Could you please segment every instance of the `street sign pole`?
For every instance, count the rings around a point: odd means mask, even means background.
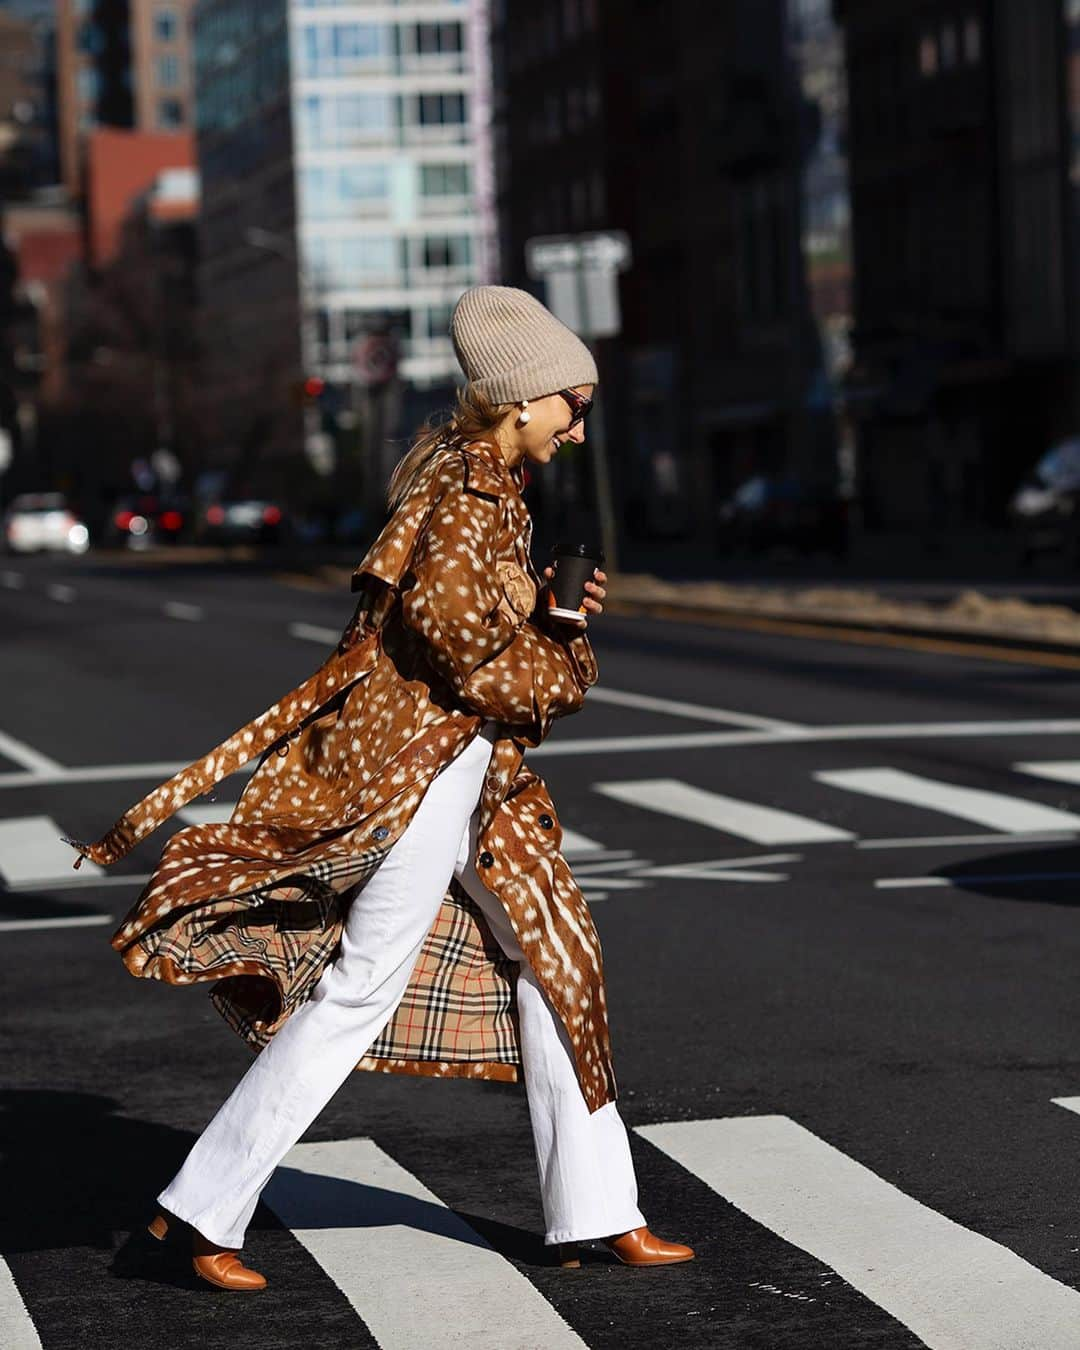
[[[531,276],[545,279],[549,306],[558,318],[579,334],[595,354],[597,338],[617,335],[621,328],[616,275],[630,266],[631,254],[629,238],[621,231],[599,233],[536,237],[526,242],[526,266]],[[606,570],[618,571],[617,532],[607,453],[604,422],[601,415],[590,427],[587,439]]]

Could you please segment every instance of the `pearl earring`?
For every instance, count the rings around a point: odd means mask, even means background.
[[[529,401],[526,398],[521,401],[521,412],[517,420],[519,425],[525,425],[531,420],[531,415],[527,410]]]

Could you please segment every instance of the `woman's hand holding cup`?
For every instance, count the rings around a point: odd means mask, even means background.
[[[603,600],[606,595],[606,588],[603,583],[607,581],[607,574],[598,567],[593,570],[594,580],[586,580],[585,585],[585,596],[582,603],[591,615],[603,612]],[[543,569],[543,574],[549,583],[554,575],[554,567],[549,565]]]

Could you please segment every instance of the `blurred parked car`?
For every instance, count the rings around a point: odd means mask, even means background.
[[[723,550],[754,553],[793,551],[803,554],[825,551],[838,558],[845,556],[848,548],[847,503],[825,486],[809,483],[793,477],[758,476],[745,481],[729,500],[721,505],[718,512],[719,544]]]
[[[1080,564],[1080,436],[1065,441],[1051,449],[1039,460],[1031,474],[1022,483],[1009,503],[1009,514],[1017,535],[1020,560],[1026,563],[1042,552],[1064,553],[1072,563]]]
[[[63,493],[28,493],[16,496],[8,506],[3,519],[3,536],[6,549],[14,553],[27,553],[40,550],[73,554],[84,554],[89,547],[89,533],[86,525],[72,508]]]
[[[133,494],[120,499],[113,505],[106,532],[106,543],[137,549],[142,549],[177,543],[184,534],[189,523],[189,508],[185,501],[178,499],[164,499],[152,494]]]
[[[197,515],[195,525],[196,538],[205,543],[279,545],[288,535],[289,523],[281,507],[272,501],[252,498],[215,500],[203,505]]]

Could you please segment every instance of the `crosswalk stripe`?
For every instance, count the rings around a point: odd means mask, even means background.
[[[42,1350],[42,1344],[6,1262],[0,1259],[0,1329],[3,1333],[3,1344],[6,1350]]]
[[[586,836],[564,826],[562,833],[562,849],[567,857],[574,857],[583,856],[598,851],[604,851],[604,845]]]
[[[227,823],[235,807],[235,801],[222,801],[211,803],[196,803],[188,806],[177,812],[178,817],[190,824],[198,825]]]
[[[5,882],[15,885],[65,879],[72,875],[75,852],[59,837],[65,832],[49,816],[29,816],[0,820],[0,876]],[[80,870],[85,876],[101,874],[103,869],[85,859]]]
[[[1080,784],[1080,761],[1021,762],[1013,765],[1014,770],[1034,776],[1072,784]]]
[[[64,770],[58,762],[42,754],[27,744],[0,730],[0,753],[20,765],[23,770],[35,773],[52,773]]]
[[[368,1138],[300,1145],[290,1151],[262,1197],[338,1286],[384,1350],[405,1350],[452,1343],[480,1350],[584,1350],[584,1343],[528,1279],[437,1197]]]
[[[1080,1323],[1080,1295],[1033,1266],[1005,1247],[962,1226],[915,1200],[786,1116],[764,1116],[677,1122],[638,1127],[635,1131],[763,1226],[822,1261],[935,1350],[1076,1350]]]
[[[1080,828],[1080,816],[1012,795],[961,786],[887,767],[861,769],[818,771],[812,777],[829,786],[939,812],[1010,833]]]
[[[98,926],[103,924],[115,922],[110,914],[90,914],[55,918],[11,920],[0,921],[0,932],[10,932]]]
[[[761,844],[785,844],[827,842],[851,839],[853,835],[848,831],[785,811],[708,791],[676,779],[647,779],[593,784],[595,790],[618,801],[703,825]]]

